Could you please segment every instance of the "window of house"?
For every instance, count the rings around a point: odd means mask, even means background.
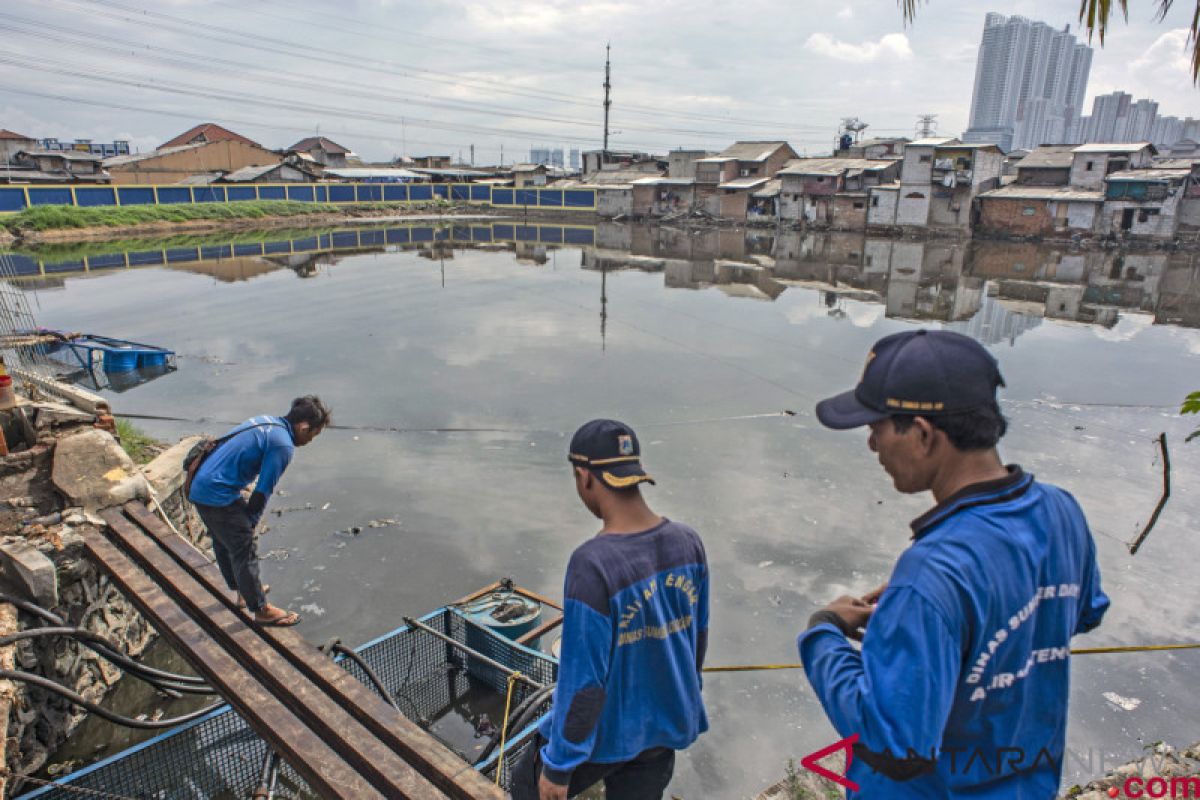
[[[1029,206],[1025,206],[1022,210],[1022,216],[1034,216],[1036,213],[1036,208]]]
[[[818,183],[822,183],[825,181],[825,177],[821,176],[817,176],[817,181]]]
[[[878,207],[879,203],[879,197],[875,194],[871,199],[871,203],[872,207]]]
[[[864,208],[864,203],[862,202],[854,202],[853,204],[853,208],[856,209],[860,209]]]
[[[931,155],[920,155],[919,158],[919,163],[931,163]]]
[[[1085,171],[1093,171],[1094,167],[1094,161],[1087,161],[1085,165]]]

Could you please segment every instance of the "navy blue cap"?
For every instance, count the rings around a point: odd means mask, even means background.
[[[931,331],[923,329],[890,335],[878,341],[871,350],[859,384],[852,390],[818,402],[816,410],[819,421],[828,428],[847,429],[870,424],[894,415],[906,415],[930,417],[972,410],[996,403],[996,388],[1005,385],[996,360],[980,343],[970,337],[949,331]]]
[[[606,419],[597,419],[586,423],[577,430],[570,443],[568,460],[574,465],[588,469],[612,489],[627,489],[643,482],[656,483],[645,471],[641,463],[640,446],[636,435],[630,427],[618,421]]]

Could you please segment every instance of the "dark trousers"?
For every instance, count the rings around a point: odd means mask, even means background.
[[[241,497],[232,504],[222,507],[199,504],[194,504],[211,537],[217,565],[229,588],[238,591],[252,612],[257,612],[265,606],[266,600],[261,584],[256,544],[253,529],[245,501]]]
[[[661,800],[673,774],[675,753],[672,749],[659,747],[646,750],[630,761],[615,763],[586,762],[575,769],[570,780],[568,796],[573,797],[599,782],[604,781],[607,800]],[[510,790],[513,800],[539,800],[538,784],[542,763],[540,752],[545,740],[539,736],[531,747],[524,751],[513,768]]]

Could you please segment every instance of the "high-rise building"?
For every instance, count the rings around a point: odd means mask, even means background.
[[[1183,139],[1193,139],[1200,134],[1200,120],[1159,115],[1159,104],[1151,99],[1134,100],[1128,93],[1117,91],[1108,95],[1096,96],[1091,115],[1082,117],[1078,128],[1079,134],[1075,140],[1081,143],[1101,142],[1106,143],[1141,142],[1151,142],[1161,149],[1171,146]]]
[[[569,152],[569,167],[573,170],[579,170],[581,167],[581,161],[580,150],[577,148],[571,148]]]
[[[962,136],[963,142],[996,144],[1005,152],[1017,148],[1033,148],[1041,144],[1066,143],[1068,134],[1076,124],[1084,98],[1091,65],[1092,49],[1075,39],[1067,25],[1061,32],[1042,22],[1034,22],[1023,17],[989,13],[986,17],[976,69],[969,128]]]
[[[561,168],[564,167],[564,153],[563,148],[533,147],[530,151],[530,163],[557,167]]]

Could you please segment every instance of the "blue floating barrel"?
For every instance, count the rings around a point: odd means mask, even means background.
[[[159,367],[166,364],[168,355],[166,351],[150,351],[149,350],[139,352],[138,357],[138,365],[140,368],[151,367]]]
[[[104,350],[103,369],[107,372],[125,372],[134,370],[138,367],[139,354],[137,350],[112,348]]]
[[[468,620],[481,628],[485,628],[510,640],[515,640],[536,627],[541,622],[542,608],[539,602],[510,589],[501,589],[462,605],[458,609]],[[516,664],[510,664],[512,649],[501,645],[500,641],[473,627],[467,629],[466,644],[473,649],[513,668],[521,668]],[[494,668],[468,659],[467,669],[472,676],[500,690],[505,688],[507,676]],[[529,648],[538,649],[537,641],[528,643]]]

